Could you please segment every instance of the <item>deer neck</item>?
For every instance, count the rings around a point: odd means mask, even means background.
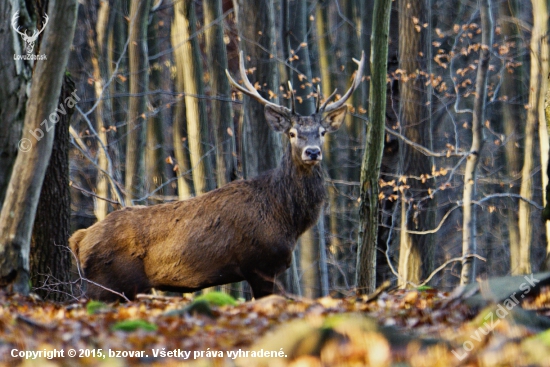
[[[324,175],[320,164],[312,166],[306,166],[297,162],[292,156],[290,147],[289,146],[282,158],[281,163],[274,176],[278,189],[280,202],[287,217],[287,221],[295,228],[298,237],[310,227],[315,224],[319,216],[320,211],[326,197],[326,193],[324,185]]]

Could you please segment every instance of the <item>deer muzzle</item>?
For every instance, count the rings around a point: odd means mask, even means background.
[[[302,159],[304,163],[309,164],[316,164],[322,161],[322,154],[321,149],[317,146],[308,146],[303,149],[302,154]]]

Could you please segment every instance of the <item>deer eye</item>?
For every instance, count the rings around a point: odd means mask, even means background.
[[[290,132],[289,135],[290,138],[295,138],[296,136],[296,134],[294,132]]]
[[[326,132],[324,129],[322,132],[321,130],[321,136],[325,136]]]

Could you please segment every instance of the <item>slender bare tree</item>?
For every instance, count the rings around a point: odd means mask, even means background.
[[[359,233],[356,272],[356,286],[358,294],[366,294],[374,291],[376,286],[376,251],[378,230],[379,188],[379,179],[384,143],[386,115],[386,97],[389,30],[391,6],[391,0],[376,0],[374,6],[372,32],[371,64],[370,69],[372,73],[370,82],[369,115],[370,122],[367,128],[364,153],[361,171],[361,193]]]
[[[483,123],[485,122],[488,71],[492,45],[493,43],[493,25],[490,0],[479,0],[482,37],[481,42],[479,62],[475,87],[476,95],[474,100],[474,104],[472,120],[472,142],[467,160],[465,169],[463,199],[463,233],[462,250],[463,256],[476,254],[476,217],[473,201],[476,197],[476,170],[484,141],[483,132]],[[476,270],[475,267],[474,257],[465,257],[462,262],[461,284],[467,284],[475,281]]]
[[[548,29],[547,20],[547,2],[543,0],[532,0],[533,16],[533,25],[530,44],[530,54],[531,58],[530,67],[529,95],[527,117],[525,128],[524,153],[524,160],[521,175],[521,182],[520,195],[527,199],[533,199],[533,171],[535,167],[535,136],[540,117],[544,110],[544,91],[540,88],[544,86],[548,71],[548,64],[542,66],[544,59],[538,59],[543,55],[548,53],[548,46],[547,33]],[[518,269],[513,273],[522,274],[527,274],[531,272],[531,247],[533,240],[533,224],[531,216],[532,209],[530,204],[521,199],[518,211],[520,240],[519,245],[519,258]],[[547,59],[548,55],[542,57]],[[546,70],[546,74],[542,74]]]
[[[131,1],[130,10],[128,54],[129,58],[129,91],[130,95],[128,109],[126,160],[125,185],[127,205],[133,205],[133,201],[143,195],[145,171],[144,160],[145,148],[146,116],[146,96],[143,92],[147,90],[149,76],[148,72],[147,33],[147,21],[150,7],[149,0]]]

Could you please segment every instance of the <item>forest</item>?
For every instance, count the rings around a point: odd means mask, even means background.
[[[212,365],[394,365],[550,365],[550,273],[550,162],[549,21],[548,0],[85,0],[8,0],[0,3],[0,66],[0,260],[0,362],[28,359],[23,350],[47,350],[86,350],[79,363],[95,366],[125,350],[121,365],[163,363],[162,348],[198,352],[175,360],[207,358]],[[68,238],[115,213],[197,198],[233,182],[251,179],[277,168],[293,138],[275,131],[266,111],[272,104],[302,116],[313,116],[331,100],[347,104],[347,113],[340,129],[323,137],[321,168],[326,197],[314,225],[300,236],[286,270],[274,279],[276,295],[259,299],[246,281],[213,286],[196,293],[155,292],[132,299],[111,289],[121,302],[105,303],[85,297],[90,283]],[[471,340],[490,315],[498,315],[499,327],[487,329],[482,341]],[[243,358],[252,346],[277,353],[277,358]],[[414,333],[415,340],[395,336],[404,331]],[[144,350],[148,356],[128,355],[129,350]],[[297,336],[282,343],[284,330]],[[28,340],[23,333],[35,329],[38,335]],[[166,217],[165,227],[169,232],[173,217]],[[53,357],[62,366],[65,354]],[[244,90],[248,79],[254,92]]]

